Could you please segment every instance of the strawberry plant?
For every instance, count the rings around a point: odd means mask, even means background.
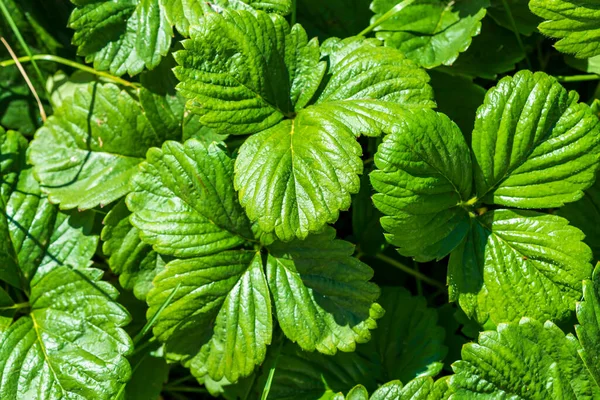
[[[600,164],[600,7],[585,0],[355,0],[351,1],[279,0],[0,0],[2,55],[0,75],[0,399],[355,399],[600,399],[600,266],[600,197],[596,174]]]

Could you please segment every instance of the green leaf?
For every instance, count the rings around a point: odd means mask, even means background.
[[[575,326],[576,333],[582,348],[578,352],[590,375],[594,380],[596,385],[600,387],[600,288],[600,269],[596,266],[592,279],[583,281],[583,293],[584,301],[577,302],[577,318],[580,324]]]
[[[407,382],[417,377],[428,376],[435,376],[440,370],[448,349],[444,346],[445,330],[437,324],[437,311],[427,307],[425,298],[411,296],[409,292],[402,288],[384,287],[378,301],[385,310],[385,315],[377,322],[378,328],[373,331],[371,340],[366,344],[359,346],[357,350],[360,355],[382,365],[381,374],[377,376],[378,382],[385,382],[396,379]]]
[[[505,73],[514,70],[517,64],[525,58],[525,54],[522,50],[512,30],[505,29],[499,26],[486,17],[482,22],[482,30],[480,34],[474,38],[470,47],[463,53],[458,58],[450,67],[440,67],[443,71],[451,74],[495,80],[498,74]],[[469,131],[473,130],[471,125]]]
[[[346,396],[345,399],[348,400],[368,400],[369,396],[367,391],[365,387],[361,385],[357,385],[352,389],[350,391]]]
[[[88,266],[97,246],[98,238],[90,235],[94,219],[92,213],[61,212],[43,196],[30,168],[24,162],[26,146],[26,141],[20,134],[10,131],[6,133],[2,131],[0,139],[3,161],[0,165],[7,184],[3,186],[2,213],[0,217],[0,257],[2,261],[0,269],[0,278],[14,286],[27,290],[29,281],[35,274],[41,276],[59,265],[66,264],[81,267]]]
[[[571,225],[580,229],[585,235],[584,241],[593,251],[595,261],[600,261],[600,181],[597,180],[595,184],[585,192],[583,197],[579,201],[568,204],[557,211],[557,214],[567,219]]]
[[[530,0],[529,5],[532,12],[546,20],[537,27],[543,34],[560,40],[554,44],[556,49],[562,52],[572,54],[579,58],[586,58],[595,56],[600,54],[600,9],[592,2],[584,0]]]
[[[575,302],[581,298],[581,281],[591,275],[591,250],[582,242],[584,235],[561,217],[529,211],[494,210],[473,219],[471,229],[465,240],[450,256],[448,278],[450,301],[458,301],[467,315],[482,324],[489,318],[494,323],[515,321],[525,315],[541,320],[563,321],[567,319],[575,308]]]
[[[337,37],[346,38],[350,36],[356,35],[369,24],[370,16],[369,10],[370,0],[329,0],[325,2],[318,0],[298,0],[297,8],[298,10],[298,22],[312,35],[318,36],[322,40],[331,37]]]
[[[232,382],[253,372],[254,368],[264,360],[267,346],[271,341],[272,329],[271,306],[267,283],[264,275],[260,253],[241,250],[233,250],[202,257],[173,261],[154,279],[154,287],[148,295],[149,317],[153,315],[177,286],[181,285],[171,302],[160,315],[154,327],[154,336],[167,343],[167,351],[183,357],[184,362],[191,363],[192,373],[199,378],[206,375],[217,381],[224,377]]]
[[[76,91],[74,96],[64,103],[37,133],[31,144],[28,156],[34,167],[34,172],[52,203],[59,203],[62,209],[88,209],[108,204],[129,192],[129,179],[136,173],[138,164],[145,158],[146,152],[151,146],[158,146],[168,139],[180,139],[181,131],[167,131],[157,130],[146,116],[137,100],[128,93],[111,84],[97,84],[91,83],[84,88]]]
[[[400,381],[392,381],[382,386],[375,392],[371,395],[370,400],[385,400],[389,399],[406,400],[447,400],[450,396],[451,392],[448,386],[448,377],[442,378],[434,382],[431,377],[420,377],[414,379],[403,386]]]
[[[600,55],[593,57],[585,59],[580,59],[570,56],[566,55],[564,58],[566,63],[570,66],[581,71],[596,74],[600,74]]]
[[[383,230],[379,221],[382,215],[374,206],[371,198],[372,192],[368,173],[361,176],[359,192],[354,197],[352,203],[352,222],[353,240],[356,244],[359,252],[373,256],[382,251],[386,244]]]
[[[138,353],[131,357],[130,362],[132,369],[131,379],[121,389],[121,396],[114,400],[158,400],[169,375],[169,366],[163,357],[160,350],[153,350],[151,346],[149,350]]]
[[[460,76],[451,76],[445,73],[438,72],[437,70],[431,70],[429,73],[431,77],[431,84],[433,88],[438,106],[437,111],[447,115],[453,121],[457,124],[465,137],[467,143],[470,143],[470,134],[473,129],[477,109],[483,101],[486,93],[485,89],[472,81],[471,79]],[[457,93],[460,93],[461,101],[456,100]]]
[[[267,232],[274,232],[280,240],[289,241],[296,237],[305,238],[312,232],[317,232],[326,224],[337,220],[340,210],[348,209],[351,204],[351,194],[359,191],[360,185],[359,175],[362,171],[361,148],[354,136],[343,124],[320,118],[321,114],[311,112],[314,108],[300,112],[294,120],[287,120],[246,140],[236,161],[235,187],[239,190],[240,201],[251,220],[257,220],[260,227]]]
[[[458,127],[444,115],[428,110],[423,110],[415,112],[403,114],[396,132],[385,137],[375,157],[375,163],[378,169],[371,173],[371,183],[378,193],[373,196],[374,204],[385,216],[380,220],[387,233],[386,238],[392,244],[398,247],[401,255],[413,257],[418,261],[425,261],[443,258],[458,245],[468,230],[469,217],[467,211],[460,206],[468,201],[472,190],[471,161],[468,148]]]
[[[581,198],[584,190],[593,184],[600,155],[600,122],[585,103],[577,103],[578,96],[574,91],[570,94],[552,77],[540,72],[519,71],[514,77],[505,77],[486,94],[484,104],[478,109],[472,141],[475,169],[475,180],[478,197],[487,203],[523,208],[545,208],[558,207]]]
[[[458,399],[522,398],[527,399],[573,399],[596,398],[600,395],[600,390],[588,374],[578,354],[581,347],[578,341],[571,335],[566,335],[555,325],[549,321],[543,324],[528,318],[524,318],[519,322],[499,325],[497,331],[487,331],[480,334],[478,343],[469,343],[463,347],[462,360],[452,365],[456,374],[450,380],[450,387],[457,392],[451,398]]]
[[[155,148],[148,150],[147,161],[141,164],[140,171],[132,181],[132,191],[127,198],[127,206],[133,213],[129,221],[139,230],[140,237],[147,243],[151,244],[158,253],[180,257],[188,257],[206,255],[233,248],[253,239],[250,223],[237,200],[237,195],[233,188],[233,161],[223,149],[216,144],[206,145],[196,139],[191,139],[182,144],[170,141],[166,142],[161,149]]]
[[[35,276],[31,284],[30,302],[31,310],[26,316],[22,316],[0,335],[0,397],[8,399],[41,399],[78,398],[113,399],[122,384],[128,380],[131,373],[129,365],[125,357],[132,347],[131,340],[121,328],[129,321],[129,314],[114,300],[119,293],[106,282],[101,282],[102,271],[92,269],[75,270],[65,266],[59,266],[44,274]]]
[[[132,289],[136,297],[141,300],[145,299],[148,292],[151,288],[153,278],[164,269],[165,263],[164,258],[140,239],[138,229],[132,226],[129,220],[130,213],[122,199],[111,210],[106,216],[103,222],[104,226],[101,237],[103,244],[102,250],[108,258],[108,263],[112,271],[119,276],[119,282],[126,289]]]
[[[375,302],[379,295],[379,289],[375,284],[368,282],[374,273],[370,267],[351,256],[354,250],[350,243],[335,239],[335,230],[327,228],[323,233],[310,236],[304,240],[297,240],[290,243],[276,242],[268,247],[269,253],[267,261],[267,279],[274,300],[275,310],[279,324],[286,336],[305,350],[333,355],[339,350],[347,352],[356,350],[356,343],[366,343],[371,337],[371,330],[377,328],[376,320],[383,316],[384,310]]]
[[[162,57],[166,55],[171,45],[172,29],[163,9],[159,4],[159,0],[121,0],[117,2],[105,0],[70,0],[76,7],[72,12],[68,26],[76,31],[73,37],[73,44],[77,46],[78,55],[85,56],[86,62],[94,64],[94,68],[98,70],[107,70],[115,75],[120,76],[126,73],[132,76],[142,72],[145,68],[152,69],[158,65]]]
[[[479,34],[481,27],[481,19],[487,14],[485,9],[489,4],[489,0],[477,0],[465,2],[461,1],[457,2],[446,0],[416,0],[404,8],[393,17],[375,28],[378,38],[385,41],[386,46],[397,48],[409,58],[425,68],[432,68],[443,64],[450,65],[455,61],[459,54],[467,49],[471,43],[472,37]],[[375,14],[372,19],[372,23],[376,21],[401,1],[399,0],[373,0],[371,8]]]
[[[285,15],[290,14],[292,7],[292,0],[214,0],[209,3],[203,0],[161,0],[161,4],[164,9],[169,20],[177,29],[182,36],[189,37],[193,30],[198,29],[201,25],[200,21],[203,15],[214,11],[218,12],[224,9],[251,10],[253,9]]]
[[[15,303],[10,296],[5,290],[0,287],[0,335],[10,326],[13,320],[15,314],[19,306],[15,304]]]
[[[316,352],[312,353],[303,351],[297,346],[289,342],[283,346],[275,372],[269,396],[269,400],[277,400],[281,399],[292,400],[319,399],[324,400],[333,398],[336,393],[349,391],[359,381],[370,390],[374,390],[377,386],[374,376],[378,367],[367,358],[360,356],[357,352],[345,353],[339,352],[334,356],[327,356]],[[267,376],[263,376],[259,381],[259,385],[265,380]]]
[[[537,31],[537,26],[543,20],[530,11],[528,1],[516,0],[491,0],[491,4],[486,13],[499,25],[511,31],[513,30],[513,25],[506,11],[504,4],[506,2],[509,8],[518,31],[520,34],[528,36]]]

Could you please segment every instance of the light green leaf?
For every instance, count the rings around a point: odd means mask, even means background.
[[[129,314],[114,300],[119,293],[106,282],[101,282],[102,271],[92,269],[75,270],[61,265],[40,276],[36,275],[32,281],[29,299],[31,310],[27,315],[21,317],[0,335],[0,397],[7,399],[82,399],[86,398],[103,399],[113,399],[122,384],[128,380],[131,373],[129,364],[125,357],[132,349],[131,340],[121,328],[129,321]]]
[[[457,1],[441,0],[416,0],[404,8],[393,17],[375,28],[377,32],[377,37],[384,41],[386,45],[400,50],[409,58],[425,68],[432,68],[443,64],[450,65],[455,61],[459,54],[467,49],[471,43],[472,37],[480,33],[481,25],[481,19],[487,14],[485,9],[489,4],[489,0]],[[402,1],[400,0],[373,0],[371,8],[375,14],[372,19],[372,23],[376,21],[384,14]]]
[[[522,399],[579,399],[598,398],[600,390],[587,372],[577,352],[582,348],[579,343],[571,334],[566,335],[555,325],[549,321],[543,324],[528,318],[524,318],[519,322],[499,325],[497,331],[486,331],[479,335],[478,343],[465,344],[462,351],[462,360],[452,364],[456,374],[450,380],[450,387],[456,392],[451,399],[495,399],[499,398]]]
[[[600,10],[595,3],[585,0],[530,0],[529,5],[532,12],[546,20],[537,27],[543,34],[560,40],[554,44],[556,49],[562,52],[572,54],[579,58],[586,58],[600,55]]]
[[[350,392],[346,395],[345,400],[368,400],[369,398],[368,392],[365,387],[361,385],[356,386],[350,390]]]
[[[580,324],[575,326],[576,333],[582,348],[578,352],[595,384],[600,387],[600,280],[600,269],[596,266],[591,280],[584,280],[583,285],[583,291],[584,301],[577,302],[577,318]]]
[[[260,252],[234,250],[203,257],[172,261],[154,280],[154,287],[148,295],[149,317],[153,315],[177,286],[181,285],[170,304],[161,313],[154,327],[154,335],[167,343],[167,352],[173,352],[191,366],[192,373],[198,377],[208,376],[217,381],[224,377],[233,382],[239,378],[251,374],[256,366],[264,361],[267,345],[271,343],[272,327],[271,306],[267,283],[264,275]]]
[[[317,350],[322,353],[332,355],[339,350],[347,352],[356,350],[356,343],[366,343],[371,337],[370,330],[377,328],[376,320],[382,317],[384,310],[375,302],[379,295],[379,289],[375,284],[368,282],[374,273],[368,266],[352,256],[354,249],[350,243],[335,239],[335,230],[327,228],[323,233],[310,236],[304,240],[297,240],[290,243],[276,242],[268,247],[267,272],[268,283],[275,303],[275,310],[279,324],[286,336],[305,350],[312,351]]]
[[[258,221],[258,225],[266,232],[274,232],[282,240],[289,241],[296,237],[305,238],[312,232],[317,232],[326,224],[337,220],[340,210],[348,209],[351,204],[351,194],[358,192],[360,185],[359,175],[362,171],[361,148],[354,136],[343,124],[320,118],[320,113],[311,113],[316,107],[299,112],[294,120],[287,120],[272,128],[248,138],[240,150],[235,166],[235,186],[239,191],[240,202],[245,207],[249,218]]]
[[[26,164],[26,149],[28,144],[26,139],[20,133],[13,131],[6,131],[0,127],[0,196],[5,204],[17,183],[18,177],[21,170],[25,168]]]
[[[500,27],[488,18],[484,18],[482,22],[481,34],[475,37],[470,47],[463,53],[458,58],[451,66],[445,67],[440,67],[443,71],[456,75],[462,75],[472,77],[478,77],[495,80],[498,74],[506,73],[515,69],[516,64],[525,58],[525,53],[522,51],[513,31]]]
[[[69,27],[75,30],[72,43],[78,47],[78,54],[86,57],[86,61],[94,64],[94,68],[98,70],[109,70],[112,74],[120,76],[124,74],[135,75],[141,72],[144,68],[151,69],[158,65],[162,57],[166,55],[170,47],[173,32],[164,10],[159,4],[159,0],[121,0],[117,2],[106,0],[70,0],[76,7],[72,12],[69,22]]]
[[[180,139],[181,131],[167,131],[157,130],[145,115],[139,103],[127,92],[112,84],[99,84],[91,83],[83,89],[77,90],[72,98],[64,103],[37,133],[31,144],[28,156],[30,161],[34,166],[34,173],[41,183],[42,190],[47,193],[52,203],[59,203],[62,209],[88,209],[108,204],[129,192],[129,180],[137,171],[137,165],[145,158],[146,152],[151,146],[158,146],[168,139]]]
[[[558,207],[581,198],[584,190],[593,184],[600,155],[600,122],[585,103],[577,103],[578,95],[573,92],[569,93],[552,77],[540,72],[519,71],[514,77],[506,77],[487,93],[484,103],[478,110],[472,140],[475,169],[475,180],[478,197],[487,203],[523,208],[545,208]]]
[[[386,400],[390,399],[403,400],[445,400],[449,398],[451,394],[448,384],[448,377],[442,378],[434,382],[431,377],[420,377],[412,380],[403,386],[400,381],[392,381],[382,386],[375,392],[371,395],[370,400]]]
[[[525,315],[541,320],[564,321],[570,316],[581,296],[581,281],[591,276],[591,250],[582,242],[584,235],[561,217],[529,211],[494,210],[472,220],[472,227],[466,239],[450,256],[448,278],[450,301],[457,301],[469,317],[474,318],[482,325],[489,318],[494,323],[515,321]]]
[[[582,198],[576,202],[568,204],[557,211],[557,214],[567,219],[571,225],[580,229],[585,235],[584,241],[593,251],[595,261],[600,261],[600,181],[597,180],[592,187],[587,190]]]
[[[218,12],[224,9],[253,10],[253,9],[285,15],[291,12],[292,0],[214,0],[209,3],[203,0],[161,0],[161,4],[164,8],[168,18],[172,24],[176,27],[180,34],[186,37],[190,37],[190,32],[196,29],[201,25],[200,20],[205,13],[214,11]]]
[[[237,200],[237,195],[233,188],[233,161],[223,149],[216,144],[206,145],[195,139],[190,139],[183,144],[170,141],[166,142],[161,149],[154,148],[148,151],[147,161],[140,165],[140,172],[132,181],[132,191],[127,198],[127,206],[133,213],[129,221],[139,230],[140,237],[147,243],[151,244],[158,253],[180,257],[188,257],[206,255],[233,248],[253,239],[250,223]]]
[[[491,0],[491,4],[486,13],[498,24],[508,30],[513,31],[513,25],[510,18],[507,13],[504,3],[508,5],[509,9],[518,31],[520,34],[528,36],[537,31],[537,27],[541,21],[543,20],[530,11],[528,1],[516,0]]]
[[[385,382],[396,379],[407,382],[417,377],[437,375],[441,369],[443,360],[448,350],[444,344],[445,330],[437,324],[437,311],[427,307],[425,298],[411,296],[409,292],[402,288],[384,287],[378,301],[385,310],[385,315],[377,322],[378,328],[372,332],[372,338],[368,343],[358,346],[357,352],[364,357],[382,365],[381,372],[377,377],[378,382]]]
[[[378,169],[371,173],[371,183],[378,193],[373,196],[374,204],[385,216],[380,220],[387,233],[386,237],[389,242],[398,247],[401,255],[413,257],[418,261],[425,261],[443,258],[458,245],[468,230],[469,219],[467,211],[461,205],[468,201],[472,191],[471,165],[470,152],[458,127],[444,115],[430,110],[422,110],[412,113],[404,113],[398,124],[398,131],[386,136],[375,157],[375,163]]]
[[[130,213],[122,199],[112,208],[103,221],[104,227],[102,231],[103,251],[108,258],[108,263],[112,271],[119,276],[119,282],[126,289],[132,289],[136,297],[141,300],[145,300],[147,293],[151,289],[153,278],[164,269],[165,263],[164,258],[140,239],[138,229],[132,226],[129,220]]]

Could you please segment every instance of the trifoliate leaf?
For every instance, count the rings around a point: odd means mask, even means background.
[[[132,347],[131,340],[120,327],[129,322],[129,314],[114,300],[119,293],[106,282],[101,282],[102,271],[92,269],[72,269],[66,266],[58,266],[44,274],[36,274],[31,284],[31,290],[29,298],[30,312],[16,321],[6,330],[0,333],[0,397],[8,399],[46,399],[75,398],[113,399],[123,383],[130,379],[131,369],[125,357]]]
[[[524,208],[543,208],[558,207],[581,198],[584,190],[593,184],[600,157],[600,122],[585,103],[577,103],[578,97],[574,91],[570,94],[552,77],[540,72],[519,71],[514,77],[505,77],[487,93],[484,103],[478,110],[472,140],[475,169],[475,180],[478,197],[487,203]]]
[[[146,152],[151,146],[158,146],[168,139],[180,139],[181,131],[164,131],[155,129],[144,113],[139,103],[127,92],[112,84],[97,84],[91,83],[83,89],[76,91],[74,97],[64,103],[37,133],[28,153],[29,159],[34,166],[34,173],[41,183],[42,190],[47,193],[52,203],[59,203],[62,209],[80,208],[87,209],[108,204],[129,192],[129,180],[137,171],[137,165],[145,158]]]
[[[578,354],[581,347],[578,341],[571,335],[566,335],[555,325],[549,321],[544,324],[528,318],[524,318],[519,322],[499,325],[497,331],[488,331],[481,333],[477,343],[466,344],[462,351],[462,360],[452,364],[456,374],[450,380],[450,387],[457,392],[451,397],[455,399],[483,399],[500,398],[523,399],[578,399],[597,398],[600,394],[600,390],[587,372]]]
[[[462,75],[472,77],[478,77],[495,80],[498,74],[509,72],[515,69],[516,64],[525,58],[525,54],[521,49],[513,31],[501,27],[485,17],[482,22],[482,29],[480,34],[474,38],[470,47],[463,53],[458,58],[451,66],[445,67],[439,67],[445,72],[455,75]],[[473,130],[471,125],[469,131]]]
[[[69,27],[75,30],[72,43],[78,47],[78,54],[86,57],[86,61],[94,64],[94,68],[98,70],[107,70],[118,76],[125,74],[134,75],[140,73],[144,68],[151,69],[157,66],[170,48],[173,32],[164,10],[159,4],[159,0],[119,0],[118,2],[106,0],[70,0],[76,7],[72,12],[69,22]]]
[[[472,220],[472,228],[465,240],[450,256],[448,278],[450,297],[451,301],[458,301],[467,315],[482,324],[489,318],[495,323],[516,321],[524,315],[541,320],[549,319],[558,321],[567,319],[575,308],[575,302],[581,298],[581,281],[591,276],[591,250],[582,242],[584,235],[561,217],[529,211],[494,210]]]
[[[584,280],[583,285],[583,291],[584,301],[577,303],[577,318],[580,324],[575,327],[576,333],[582,348],[578,352],[590,375],[594,380],[596,385],[600,387],[600,285],[600,270],[597,265],[591,280]]]
[[[450,65],[455,61],[459,54],[467,49],[471,43],[472,37],[480,33],[481,19],[487,14],[485,9],[489,4],[489,0],[458,1],[438,0],[416,0],[405,7],[393,17],[375,28],[378,38],[385,41],[386,46],[397,48],[409,58],[425,68],[432,68],[443,64]],[[399,4],[402,0],[373,0],[371,8],[375,13],[371,22],[376,21],[392,8]]]
[[[458,245],[467,232],[469,224],[468,212],[459,205],[468,201],[472,190],[471,165],[469,150],[458,127],[444,115],[430,110],[423,110],[412,113],[402,114],[402,119],[398,123],[398,131],[385,137],[375,157],[375,163],[378,169],[371,173],[371,182],[378,193],[373,196],[374,204],[385,216],[380,220],[387,233],[386,237],[389,242],[398,247],[401,255],[413,257],[418,261],[425,261],[443,258]]]
[[[108,258],[108,263],[112,271],[119,276],[119,281],[124,288],[132,290],[137,298],[144,300],[152,285],[153,278],[164,269],[165,262],[162,256],[152,249],[151,245],[142,242],[139,236],[139,230],[131,225],[129,221],[130,212],[125,205],[124,201],[120,201],[112,208],[103,221],[104,227],[102,231],[103,251]]]
[[[177,29],[182,36],[189,37],[192,30],[198,29],[201,24],[201,19],[204,14],[208,12],[219,12],[225,9],[251,10],[253,9],[276,13],[282,15],[286,15],[290,13],[292,4],[291,0],[213,0],[209,3],[204,0],[161,0],[161,4],[164,8],[169,20]]]
[[[595,261],[600,261],[600,181],[597,180],[594,185],[585,191],[584,195],[579,201],[568,204],[557,211],[557,214],[567,219],[571,225],[580,229],[585,235],[584,241],[593,251]]]
[[[374,364],[367,358],[360,356],[357,352],[345,353],[339,352],[334,356],[328,356],[315,352],[306,352],[288,341],[282,348],[275,371],[268,399],[277,400],[331,399],[339,392],[345,393],[360,382],[370,390],[375,390],[377,384],[374,377],[377,373],[378,366]],[[264,375],[258,382],[266,380]]]
[[[147,161],[140,165],[140,172],[132,181],[132,191],[127,198],[127,204],[133,214],[130,218],[132,225],[139,229],[141,238],[147,243],[151,244],[158,253],[180,257],[188,257],[206,255],[233,248],[253,239],[250,223],[237,200],[237,195],[233,188],[233,162],[225,151],[216,144],[206,145],[195,139],[190,139],[183,144],[170,141],[166,142],[161,149],[153,148],[148,151]]]
[[[217,381],[224,377],[232,382],[253,372],[254,368],[264,360],[267,346],[271,341],[272,329],[271,306],[267,283],[264,275],[260,252],[233,250],[203,257],[172,261],[154,280],[154,287],[148,295],[149,317],[153,316],[172,292],[176,292],[171,302],[161,313],[154,327],[154,336],[167,343],[167,351],[173,351],[191,363],[192,374],[199,377],[206,375]]]
[[[465,137],[467,143],[470,143],[470,135],[474,126],[476,111],[483,101],[486,93],[484,88],[474,83],[472,79],[460,76],[452,76],[446,73],[439,72],[435,69],[428,72],[431,77],[431,84],[435,93],[437,104],[437,111],[447,115],[453,121],[457,124]],[[456,93],[461,93],[461,101],[456,101]],[[450,69],[445,71],[453,73]]]
[[[543,34],[560,40],[555,43],[555,48],[564,53],[573,54],[579,58],[586,58],[595,56],[600,54],[600,10],[595,3],[585,0],[529,0],[529,6],[531,11],[545,20],[538,27]]]
[[[275,310],[280,327],[288,338],[307,351],[317,350],[322,353],[333,355],[339,350],[347,352],[356,350],[356,343],[366,343],[371,337],[370,330],[377,328],[376,320],[380,318],[384,312],[379,304],[375,303],[379,295],[379,289],[375,284],[368,282],[374,273],[370,267],[351,256],[354,250],[350,243],[335,239],[335,231],[331,228],[327,228],[323,233],[313,235],[304,240],[297,240],[290,243],[276,242],[268,247],[267,272],[268,281],[275,305]]]
[[[506,3],[516,26],[517,30],[520,34],[528,36],[537,31],[537,26],[543,20],[530,11],[528,1],[516,0],[491,0],[491,4],[486,13],[499,25],[508,30],[513,31],[513,24],[504,4]],[[482,34],[486,31],[482,30]]]
[[[433,309],[427,308],[425,298],[411,296],[409,292],[402,288],[384,287],[378,301],[385,310],[385,315],[377,322],[378,328],[373,331],[371,340],[366,344],[358,346],[357,352],[364,357],[382,365],[381,374],[376,377],[380,383],[396,379],[406,383],[416,377],[427,376],[435,376],[442,368],[442,362],[448,350],[444,344],[445,330],[437,324],[437,312]]]

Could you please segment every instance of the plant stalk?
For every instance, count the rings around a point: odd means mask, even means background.
[[[589,81],[598,80],[600,79],[600,75],[594,74],[586,74],[588,75],[584,75],[562,76],[557,76],[556,79],[560,82],[576,82]]]
[[[364,36],[372,31],[380,25],[396,15],[402,10],[413,3],[416,0],[405,0],[393,7],[384,14],[368,27],[362,31],[356,36]]]
[[[445,285],[435,280],[430,278],[422,273],[411,268],[392,258],[380,253],[375,256],[378,259],[389,264],[418,279],[432,286],[434,286],[446,292],[447,290]]]

